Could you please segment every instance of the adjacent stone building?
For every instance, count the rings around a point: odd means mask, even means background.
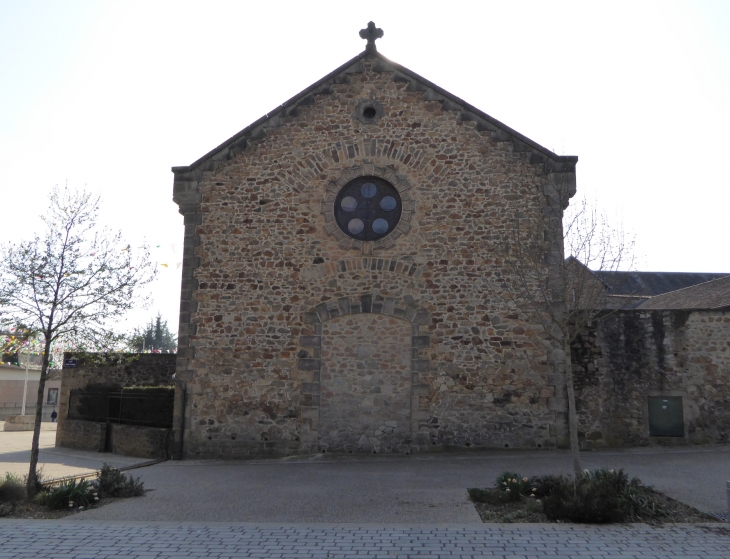
[[[581,438],[585,447],[662,444],[701,444],[730,442],[730,276],[724,275],[717,279],[650,297],[635,309],[627,309],[607,314],[573,344],[572,355]],[[673,280],[672,274],[667,278],[653,278],[654,285]]]
[[[152,424],[148,415],[143,416],[144,421],[128,421],[129,414],[122,414],[122,408],[129,409],[129,398],[113,407],[109,401],[110,391],[118,395],[120,390],[135,387],[168,387],[173,383],[176,356],[171,354],[87,354],[66,352],[64,356],[64,368],[55,374],[61,375],[56,446],[84,450],[153,458],[168,458],[173,452],[171,428]],[[164,414],[168,408],[157,399],[153,405]],[[91,399],[95,401],[92,409],[82,410],[90,405],[82,399]],[[78,392],[89,391],[89,395],[84,397]]]
[[[554,447],[565,424],[561,379],[552,374],[549,349],[539,326],[526,320],[506,294],[502,249],[516,217],[558,216],[574,192],[576,156],[558,156],[434,84],[383,57],[374,47],[378,29],[371,26],[361,33],[369,41],[366,50],[191,165],[174,168],[174,198],[186,220],[177,377],[187,387],[177,415],[184,456],[234,456],[250,454],[316,452],[408,452],[446,446]],[[560,200],[548,187],[552,180],[568,186]]]

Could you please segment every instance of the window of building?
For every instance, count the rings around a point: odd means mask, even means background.
[[[366,176],[356,178],[348,183],[341,189],[336,198],[334,211],[336,220],[341,230],[350,237],[364,241],[374,241],[386,236],[395,229],[401,217],[402,207],[400,196],[394,186],[379,177]]]

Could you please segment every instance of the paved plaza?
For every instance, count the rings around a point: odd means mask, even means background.
[[[512,559],[572,558],[581,559],[644,559],[657,558],[680,559],[727,559],[730,555],[730,528],[725,525],[714,526],[678,525],[655,527],[644,525],[599,526],[526,524],[520,525],[475,524],[453,525],[332,524],[192,523],[123,523],[60,521],[0,521],[0,559],[84,559],[283,558],[348,559],[362,557],[373,558],[458,559],[485,557]]]
[[[57,423],[42,423],[39,441],[39,467],[44,478],[57,478],[94,472],[100,468],[105,461],[118,468],[126,467],[149,460],[143,458],[119,456],[106,453],[90,452],[61,448],[55,448],[55,443]],[[32,436],[32,431],[16,431],[12,432],[0,431],[0,476],[8,472],[21,476],[28,474]]]
[[[520,452],[494,451],[454,454],[402,456],[309,456],[267,460],[167,462],[135,470],[150,491],[143,497],[120,500],[58,520],[0,520],[0,559],[243,558],[345,558],[370,557],[439,559],[481,557],[512,559],[626,559],[730,559],[730,524],[648,526],[644,525],[482,524],[467,496],[466,487],[491,485],[497,475],[508,468],[527,475],[570,471],[570,454],[565,451]],[[725,481],[730,479],[730,446],[631,449],[583,453],[584,467],[621,468],[664,491],[707,512],[725,512]],[[52,448],[52,438],[44,432],[41,460],[63,474],[98,468],[104,460],[122,466],[140,459]],[[20,437],[5,437],[0,440],[0,472],[9,465],[25,469],[27,449]]]
[[[528,476],[571,471],[571,457],[568,451],[497,451],[452,454],[426,454],[406,456],[356,455],[345,456],[319,455],[281,459],[238,461],[195,461],[167,462],[134,471],[151,491],[143,499],[126,499],[83,513],[82,518],[121,521],[290,522],[405,523],[478,522],[479,518],[467,494],[467,488],[491,486],[498,475],[507,470]],[[582,453],[585,468],[625,468],[628,474],[706,512],[726,512],[725,482],[730,479],[730,446],[653,448]]]

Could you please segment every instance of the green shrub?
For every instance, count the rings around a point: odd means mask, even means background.
[[[6,473],[4,480],[0,481],[0,503],[10,503],[24,500],[26,496],[25,486],[20,477],[10,473]]]
[[[68,418],[102,422],[110,421],[123,424],[127,423],[135,425],[141,423],[162,427],[171,427],[174,408],[174,386],[155,386],[123,387],[117,384],[99,383],[89,385],[80,389],[72,389],[70,393]]]
[[[651,487],[643,486],[637,478],[633,478],[621,496],[621,501],[626,515],[633,521],[643,521],[657,518],[670,516],[667,510],[661,506],[656,498],[656,491]]]
[[[10,472],[6,472],[4,478],[0,483],[7,481],[15,482],[21,484],[23,483],[24,479],[23,477],[17,475]]]
[[[630,481],[627,474],[622,470],[617,471],[601,469],[590,472],[586,470],[583,475],[576,479],[568,476],[546,476],[539,480],[535,480],[539,495],[543,498],[543,510],[550,520],[565,520],[582,523],[599,523],[620,522],[628,520],[647,519],[665,515],[663,511],[652,497],[652,490],[643,486],[639,480],[635,478]]]
[[[121,390],[121,385],[109,383],[92,383],[80,389],[72,389],[70,394],[68,416],[71,419],[81,419],[90,421],[105,422],[109,414],[109,394]]]
[[[45,483],[45,475],[43,470],[43,466],[38,467],[36,472],[35,493],[37,493],[46,490]],[[27,474],[22,477],[22,484],[24,487],[27,486],[27,481],[28,477]]]
[[[525,477],[522,477],[517,473],[506,471],[496,478],[496,487],[503,492],[507,499],[513,501],[519,501],[523,498],[532,494],[532,486],[529,479]]]
[[[69,508],[84,508],[94,503],[99,500],[98,491],[95,483],[83,479],[78,481],[74,480],[69,481],[43,492],[39,493],[36,502],[49,508],[57,510]]]
[[[98,478],[99,493],[101,497],[125,497],[140,496],[144,495],[144,483],[139,480],[139,478],[128,477],[118,469],[104,463],[100,471]]]
[[[556,487],[563,483],[562,476],[554,475],[547,475],[543,476],[534,476],[529,480],[534,490],[534,494],[536,498],[541,499],[544,497],[551,495]]]

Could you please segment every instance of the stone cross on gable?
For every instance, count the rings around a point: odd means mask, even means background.
[[[360,30],[359,34],[362,39],[367,39],[366,52],[375,52],[376,50],[375,40],[383,37],[384,33],[381,28],[376,28],[374,22],[370,21],[365,29]]]

